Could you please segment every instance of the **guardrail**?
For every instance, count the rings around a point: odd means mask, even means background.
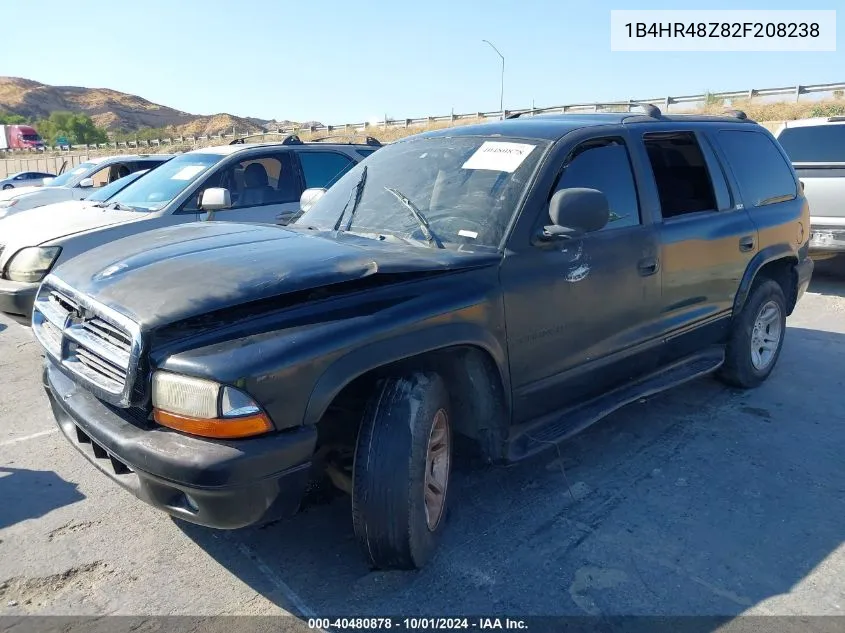
[[[292,126],[266,132],[266,136],[308,132],[312,133],[327,132],[357,133],[369,130],[403,127],[408,128],[446,122],[457,122],[463,120],[477,120],[500,119],[514,113],[532,113],[601,112],[613,108],[625,108],[629,110],[637,103],[650,103],[661,107],[664,112],[669,112],[672,105],[740,99],[750,101],[756,98],[793,95],[796,102],[804,94],[845,92],[845,83],[830,83],[826,84],[800,85],[778,88],[769,88],[650,98],[598,103],[579,103],[537,108],[537,107],[466,113],[402,119],[385,118],[377,123],[367,122],[301,127]],[[245,134],[226,134],[181,136],[156,139],[48,147],[47,151],[80,151],[96,149],[156,147],[161,146],[194,144],[200,141],[223,141],[240,137]],[[30,153],[37,150],[4,150],[13,153]]]

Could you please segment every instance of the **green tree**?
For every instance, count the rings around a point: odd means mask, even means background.
[[[14,125],[19,124],[23,124],[27,123],[26,118],[20,115],[0,112],[0,124]]]
[[[84,114],[58,111],[51,113],[48,119],[39,120],[34,123],[35,128],[48,144],[56,144],[57,139],[62,137],[72,144],[89,144],[104,143],[109,140],[105,130],[96,126],[91,118]]]

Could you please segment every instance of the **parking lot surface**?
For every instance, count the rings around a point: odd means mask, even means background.
[[[177,522],[132,497],[92,467],[56,430],[40,383],[40,352],[28,329],[0,316],[0,614],[216,615],[220,614],[375,615],[632,615],[845,614],[845,275],[832,268],[832,276],[818,275],[791,318],[780,362],[770,380],[755,391],[739,392],[707,378],[624,408],[571,441],[532,460],[508,468],[459,463],[452,482],[449,526],[437,556],[420,572],[373,572],[366,567],[354,541],[347,498],[312,504],[295,517],[260,529],[221,532]]]

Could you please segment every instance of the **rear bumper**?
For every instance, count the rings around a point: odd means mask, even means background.
[[[40,283],[23,283],[0,279],[0,312],[21,316],[27,319],[31,318],[32,311],[34,300]]]
[[[229,441],[213,441],[181,434],[129,416],[123,411],[110,407],[73,382],[47,360],[43,374],[44,385],[58,426],[69,442],[105,475],[140,499],[161,510],[190,522],[221,529],[233,529],[266,522],[296,512],[309,479],[310,461],[316,441],[316,429],[304,428],[247,440]]]
[[[837,225],[827,225],[812,223],[811,228],[809,247],[812,252],[818,252],[822,251],[833,252],[845,252],[845,226]]]

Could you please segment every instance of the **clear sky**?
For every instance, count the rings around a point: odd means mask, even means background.
[[[192,113],[209,114],[220,112],[271,119],[318,120],[324,123],[357,122],[387,116],[399,118],[499,109],[500,59],[481,39],[491,40],[505,56],[505,106],[511,108],[622,99],[845,81],[844,4],[839,0],[814,0],[811,6],[780,0],[686,2],[682,1],[528,0],[443,0],[354,2],[347,0],[205,0],[61,0],[22,0],[2,0],[3,33],[0,37],[0,75],[20,76],[51,84],[113,88]],[[837,53],[638,53],[610,51],[609,25],[611,9],[668,9],[672,8],[839,9]]]

